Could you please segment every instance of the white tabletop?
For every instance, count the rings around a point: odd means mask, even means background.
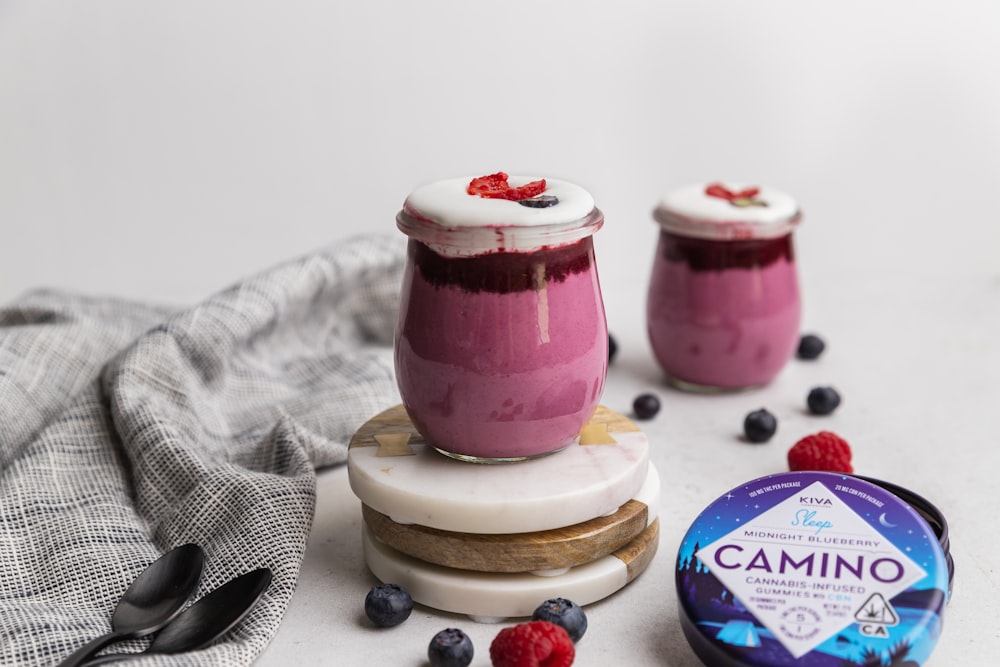
[[[1000,352],[995,342],[1000,331],[1000,276],[932,275],[910,270],[893,276],[859,270],[843,272],[842,280],[807,284],[807,327],[822,334],[829,346],[817,362],[793,361],[770,387],[750,392],[718,396],[689,395],[667,388],[653,364],[642,322],[640,300],[634,292],[605,295],[619,306],[611,324],[621,350],[610,371],[604,403],[627,414],[634,396],[652,390],[662,397],[663,409],[653,421],[639,422],[651,439],[651,459],[663,476],[660,549],[650,568],[621,592],[588,607],[589,630],[579,645],[576,666],[618,665],[627,649],[630,665],[685,667],[700,665],[681,635],[673,579],[677,546],[691,521],[712,499],[743,482],[786,469],[785,453],[798,437],[821,430],[835,430],[853,445],[856,472],[906,486],[936,503],[948,518],[956,570],[954,594],[945,616],[945,629],[929,665],[988,665],[983,649],[996,646],[997,636],[981,623],[1000,614],[996,573],[999,564],[1000,532],[989,526],[996,472],[1000,469],[1000,424],[995,411],[1000,402]],[[361,505],[350,492],[344,468],[320,472],[317,515],[300,583],[278,634],[258,664],[279,667],[299,661],[320,665],[375,663],[422,667],[427,642],[439,629],[458,625],[470,635],[479,653],[479,666],[499,626],[478,624],[465,617],[419,607],[402,627],[377,631],[363,619],[362,600],[375,580],[365,569],[361,555]],[[779,418],[778,432],[768,444],[752,445],[739,439],[745,413],[765,406]],[[844,402],[832,416],[808,415],[804,398],[811,387],[829,383],[840,390]]]

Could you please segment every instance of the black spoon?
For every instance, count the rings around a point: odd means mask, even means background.
[[[97,656],[85,662],[83,667],[90,667],[114,661],[156,653],[171,654],[197,650],[206,646],[228,632],[246,617],[264,594],[272,579],[272,571],[267,568],[261,568],[244,574],[215,589],[187,608],[157,634],[148,648],[139,653],[116,653]]]
[[[206,555],[197,544],[185,544],[169,551],[146,568],[130,585],[114,610],[111,621],[112,632],[92,640],[60,663],[58,667],[77,667],[102,648],[113,642],[145,636],[160,629],[174,618],[198,586]]]

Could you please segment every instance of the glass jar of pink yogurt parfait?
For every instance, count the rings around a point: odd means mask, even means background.
[[[395,365],[398,388],[412,424],[436,449],[455,458],[479,462],[519,461],[553,453],[572,442],[595,409],[603,392],[608,360],[608,336],[591,235],[603,225],[603,217],[587,190],[565,181],[510,177],[501,172],[490,176],[439,181],[412,191],[397,218],[397,225],[409,238],[395,341]]]
[[[680,188],[663,197],[653,214],[661,228],[647,296],[647,329],[653,352],[671,384],[685,390],[710,392],[751,388],[770,383],[791,357],[798,343],[801,305],[792,234],[802,218],[797,204],[788,194],[769,188],[715,183]]]

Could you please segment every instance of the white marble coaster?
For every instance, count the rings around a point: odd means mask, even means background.
[[[656,519],[660,505],[660,478],[655,466],[650,462],[646,481],[634,497],[613,514],[565,527],[544,531],[501,534],[479,534],[451,532],[410,524],[398,524],[363,504],[362,511],[366,525],[378,540],[398,552],[426,562],[457,569],[496,573],[515,573],[568,568],[585,564],[612,553],[632,541]]]
[[[530,616],[538,605],[552,597],[564,597],[583,605],[598,601],[618,591],[642,573],[656,553],[659,539],[659,523],[657,519],[629,544],[610,555],[550,576],[529,573],[497,574],[453,569],[424,562],[397,552],[378,540],[367,527],[363,527],[363,543],[366,562],[371,572],[382,582],[398,584],[406,588],[416,602],[439,610],[464,614],[479,622],[492,622],[510,618]]]
[[[601,405],[573,443],[561,451],[542,458],[515,463],[486,465],[459,461],[438,453],[416,432],[401,405],[379,414],[359,429],[351,440],[348,462],[349,479],[353,491],[363,503],[401,524],[415,524],[447,531],[492,534],[541,531],[568,526],[612,513],[636,494],[646,480],[648,465],[648,438],[632,421]]]

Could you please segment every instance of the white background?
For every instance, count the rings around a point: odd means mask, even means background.
[[[588,187],[607,216],[596,243],[609,320],[624,349],[609,378],[606,404],[626,413],[634,393],[654,387],[665,396],[664,413],[647,427],[666,486],[664,536],[655,566],[624,594],[596,607],[578,665],[612,664],[627,648],[634,664],[695,665],[677,630],[670,574],[675,545],[698,510],[733,485],[782,468],[786,446],[809,430],[836,429],[853,441],[861,471],[915,488],[942,505],[953,524],[959,590],[934,664],[989,665],[998,650],[998,541],[987,474],[1000,468],[1000,389],[1000,4],[981,0],[944,3],[907,1],[509,2],[101,1],[0,1],[0,303],[38,286],[185,306],[284,259],[363,231],[396,234],[393,217],[410,189],[434,179],[498,171],[563,178]],[[642,307],[657,232],[649,213],[662,192],[685,183],[717,179],[769,184],[796,195],[806,215],[797,237],[807,328],[819,329],[832,344],[821,365],[793,365],[766,391],[709,400],[669,392],[660,385],[643,333]],[[357,515],[342,470],[321,474],[320,507],[300,590],[262,664],[360,664],[378,655],[389,664],[419,665],[426,641],[446,620],[426,610],[386,643],[359,624],[356,609],[370,582],[357,562],[344,573],[333,559],[358,559],[358,538],[336,541],[336,531],[357,530]],[[779,414],[781,443],[755,450],[735,438],[744,412],[763,405]],[[844,407],[820,424],[800,409],[807,387],[834,381],[845,396]],[[480,665],[495,628],[476,626]]]
[[[393,218],[407,192],[432,179],[497,171],[565,177],[590,189],[608,218],[598,244],[606,290],[642,289],[655,232],[649,212],[663,191],[688,182],[721,179],[768,183],[798,197],[807,216],[800,240],[806,278],[831,279],[851,265],[892,273],[900,263],[917,263],[929,271],[995,269],[1000,241],[1000,6],[986,0],[959,2],[537,2],[338,2],[111,1],[69,2],[0,0],[0,300],[7,301],[29,287],[48,286],[187,304],[264,267],[359,231],[395,232]],[[911,253],[922,234],[936,236],[934,256]]]

